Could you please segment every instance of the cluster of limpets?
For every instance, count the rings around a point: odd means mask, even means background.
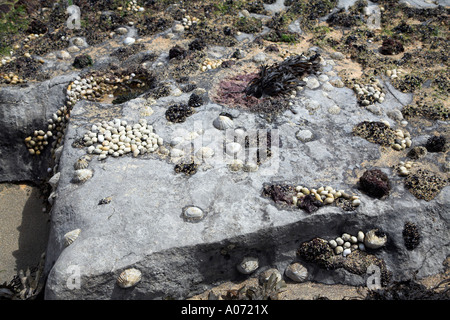
[[[200,69],[203,73],[204,72],[208,70],[215,69],[221,66],[224,60],[221,59],[215,60],[208,58],[206,58],[202,63],[200,67]]]
[[[408,176],[412,167],[418,165],[412,161],[405,161],[407,162],[402,161],[401,160],[395,168],[399,176]]]
[[[132,73],[128,75],[119,76],[113,75],[98,75],[94,73],[93,74],[87,75],[82,78],[78,75],[68,86],[66,94],[67,101],[67,105],[71,106],[75,105],[78,101],[83,99],[93,101],[99,101],[106,95],[114,96],[113,94],[118,90],[120,85],[128,81],[132,81],[136,75]],[[145,83],[137,83],[136,86],[145,86]]]
[[[385,75],[392,79],[398,78],[398,73],[399,73],[401,72],[396,69],[391,69],[393,70],[386,70],[385,74],[387,74]]]
[[[29,136],[25,138],[25,144],[30,154],[35,155],[40,155],[44,149],[49,143],[51,139],[52,141],[51,145],[53,150],[54,149],[63,142],[65,129],[67,121],[69,118],[69,112],[68,107],[64,106],[59,109],[53,114],[51,119],[48,119],[48,124],[46,130],[35,130],[33,135]]]
[[[192,25],[198,23],[199,21],[199,19],[195,17],[192,17],[188,15],[187,15],[183,18],[182,19],[182,25],[183,25],[185,29],[189,29]]]
[[[98,160],[105,160],[108,156],[119,157],[128,154],[133,154],[134,157],[148,153],[155,153],[163,144],[163,139],[153,132],[153,126],[147,123],[146,119],[140,119],[136,124],[128,124],[127,120],[115,119],[112,121],[105,121],[96,123],[92,125],[91,130],[87,131],[83,138],[84,144],[87,148],[87,153],[98,155]]]
[[[387,235],[379,229],[373,229],[365,233],[362,231],[358,231],[357,235],[355,236],[348,233],[344,233],[340,236],[327,242],[333,250],[336,255],[343,255],[344,257],[356,250],[360,250],[363,251],[367,248],[372,249],[377,249],[383,247],[387,242]]]
[[[132,1],[127,1],[125,7],[120,6],[116,8],[118,9],[116,10],[122,11],[122,10],[130,12],[141,12],[145,11],[145,8],[139,5],[138,4],[136,0],[130,0]]]
[[[359,196],[349,194],[343,190],[336,190],[329,186],[322,186],[317,189],[313,188],[310,189],[303,186],[299,185],[294,187],[297,193],[292,197],[293,204],[297,205],[300,200],[306,196],[311,195],[318,201],[326,205],[331,204],[340,198],[350,201],[352,206],[355,207],[359,206],[361,203]]]
[[[25,79],[23,79],[19,77],[20,76],[11,72],[10,73],[6,73],[1,75],[1,81],[7,84],[14,84],[25,83],[28,81]]]
[[[353,89],[357,95],[358,100],[361,105],[367,106],[376,102],[383,103],[385,98],[385,94],[378,80],[374,80],[370,83],[365,85],[363,84],[354,84]]]
[[[394,144],[391,145],[394,150],[400,151],[411,147],[412,143],[410,133],[401,129],[395,129],[394,133],[396,137],[394,141]]]

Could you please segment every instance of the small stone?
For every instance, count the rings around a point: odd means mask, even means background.
[[[185,29],[182,24],[176,24],[172,27],[172,31],[175,33],[180,33],[184,32],[184,28]]]
[[[130,37],[126,37],[123,42],[124,45],[129,45],[134,44],[136,40],[134,38]]]
[[[318,80],[314,77],[308,77],[306,81],[306,86],[310,89],[315,89],[321,86],[320,85],[320,84]]]
[[[264,63],[266,61],[267,57],[265,53],[261,52],[257,54],[253,57],[253,61],[256,63]]]
[[[341,60],[345,58],[344,54],[340,52],[332,52],[334,53],[330,53],[332,54],[330,55],[332,59],[339,60]]]
[[[338,88],[342,88],[344,87],[344,83],[339,79],[335,79],[337,80],[331,80],[330,82],[334,87]]]

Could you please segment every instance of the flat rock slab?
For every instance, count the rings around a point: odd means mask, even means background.
[[[388,234],[388,245],[373,253],[384,260],[395,278],[409,277],[416,269],[420,278],[442,270],[442,262],[449,253],[449,187],[445,187],[433,201],[418,200],[404,188],[402,178],[393,173],[392,166],[406,153],[385,149],[352,134],[352,128],[363,120],[378,121],[380,117],[357,105],[354,93],[349,88],[334,88],[330,94],[324,95],[321,89],[306,89],[293,101],[292,110],[286,111],[272,122],[268,122],[258,114],[219,105],[210,101],[199,108],[182,123],[169,123],[164,115],[169,105],[187,101],[189,94],[163,98],[152,104],[140,98],[118,106],[82,101],[77,103],[72,110],[59,167],[61,173],[52,211],[52,226],[47,254],[46,268],[48,279],[45,295],[47,299],[183,299],[201,292],[222,281],[245,279],[236,267],[246,256],[258,257],[260,271],[274,266],[283,272],[288,265],[297,259],[296,251],[301,243],[316,237],[331,239],[345,232],[352,234],[378,227]],[[93,177],[82,184],[73,183],[75,161],[87,152],[77,144],[94,122],[111,121],[117,118],[136,124],[143,117],[165,141],[165,147],[175,137],[201,131],[200,143],[193,143],[195,152],[199,146],[209,146],[216,152],[210,162],[201,164],[196,173],[190,176],[175,172],[173,162],[157,153],[136,156],[127,155],[98,161],[95,155],[88,168],[93,170]],[[230,142],[224,132],[213,127],[213,121],[223,111],[233,113],[235,128],[269,131],[277,138],[272,144],[272,155],[255,172],[231,171],[222,147],[224,142]],[[326,206],[311,214],[296,208],[281,207],[262,195],[263,184],[279,182],[298,184],[312,188],[328,185],[360,196],[362,204],[353,211],[346,211],[334,205]],[[389,197],[382,200],[374,199],[360,192],[355,185],[365,169],[381,166],[391,179],[393,189]],[[315,282],[364,285],[367,276],[352,274],[342,269],[330,271],[309,264],[309,271]],[[406,250],[402,238],[403,224],[411,220],[422,227],[423,239],[419,247],[412,251]],[[115,282],[120,273],[129,267],[142,271],[142,280],[131,288],[123,289]],[[400,95],[390,89],[382,106],[383,113],[401,106]],[[199,207],[205,214],[200,221],[192,222],[183,218],[183,210],[190,206]],[[64,244],[64,234],[75,229],[82,229],[79,236],[68,248]],[[301,142],[295,135],[300,130],[309,130],[314,134],[310,142]],[[338,105],[341,111],[337,114],[328,112],[329,107]],[[154,111],[150,116],[142,116],[149,106]],[[109,197],[110,203],[98,204],[101,200]]]

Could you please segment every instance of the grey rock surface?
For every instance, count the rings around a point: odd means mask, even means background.
[[[56,110],[65,104],[65,92],[68,84],[75,78],[76,74],[70,74],[59,76],[47,81],[39,83],[31,83],[22,87],[8,87],[0,88],[0,123],[2,130],[0,130],[0,182],[24,181],[39,182],[46,177],[50,158],[47,153],[45,157],[34,157],[30,155],[24,143],[24,139],[31,134],[38,128],[46,128],[48,120]]]
[[[249,130],[256,128],[277,132],[280,142],[273,147],[273,156],[263,163],[256,172],[230,171],[219,147],[225,139],[224,133],[211,125],[219,113],[230,109],[211,102],[202,106],[183,123],[169,124],[163,115],[168,105],[188,100],[189,94],[163,98],[150,106],[155,113],[145,118],[166,143],[176,137],[200,129],[204,131],[200,145],[216,148],[213,162],[201,165],[196,173],[190,176],[174,173],[174,164],[158,155],[109,157],[104,161],[91,160],[89,167],[94,171],[94,176],[83,184],[72,183],[74,161],[86,153],[86,148],[73,148],[72,143],[81,138],[94,122],[119,118],[135,124],[141,117],[140,112],[148,103],[142,99],[136,99],[122,105],[106,105],[84,101],[77,103],[73,109],[60,162],[61,174],[52,211],[52,227],[47,254],[48,280],[46,290],[46,299],[183,299],[203,291],[219,281],[244,279],[236,267],[246,255],[258,258],[260,268],[256,272],[272,267],[282,270],[298,259],[296,252],[300,243],[315,237],[331,239],[345,232],[352,234],[379,226],[388,234],[388,244],[374,253],[385,261],[395,278],[405,279],[418,269],[419,278],[442,270],[442,263],[449,251],[449,205],[450,188],[446,187],[431,203],[417,199],[405,189],[401,180],[390,167],[380,168],[392,177],[393,191],[386,200],[373,199],[357,190],[356,182],[365,167],[374,166],[384,151],[378,146],[352,134],[352,128],[363,119],[374,121],[381,117],[357,105],[354,93],[349,88],[335,88],[331,95],[323,96],[322,91],[305,88],[300,96],[292,100],[294,113],[290,109],[270,124],[257,114],[233,109],[234,125]],[[263,184],[283,182],[315,187],[329,185],[360,196],[362,204],[354,211],[345,211],[335,206],[322,207],[312,215],[298,209],[281,208],[270,199],[262,196]],[[350,273],[344,269],[324,270],[310,265],[310,279],[328,284],[339,283],[364,286],[367,277]],[[413,252],[405,249],[401,232],[405,221],[413,221],[423,227],[424,241]],[[117,286],[116,278],[124,270],[133,267],[142,271],[142,280],[134,288],[125,290]],[[385,114],[408,102],[411,96],[400,94],[391,87],[382,106],[383,117],[396,126]],[[205,218],[195,223],[186,222],[183,218],[183,208],[194,205],[205,211]],[[64,248],[63,234],[79,227],[82,231],[76,242]],[[313,132],[313,141],[301,142],[295,135],[300,129]],[[330,114],[327,109],[337,104],[342,110],[339,114]],[[106,197],[113,197],[110,203],[99,206],[99,201]],[[319,102],[311,111],[306,108],[308,101]]]

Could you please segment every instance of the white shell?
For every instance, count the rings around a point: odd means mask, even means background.
[[[204,217],[204,213],[203,210],[197,207],[193,206],[184,209],[183,216],[186,220],[191,221],[196,221],[200,220]]]
[[[387,236],[385,235],[381,237],[377,237],[376,233],[379,229],[373,229],[371,230],[365,234],[364,243],[365,247],[372,249],[377,249],[385,245],[387,241]]]
[[[142,272],[137,269],[133,268],[125,270],[121,273],[117,279],[117,284],[122,288],[129,288],[136,285],[142,278]]]
[[[64,236],[64,242],[66,247],[73,243],[77,238],[81,232],[81,229],[76,229],[66,233]]]
[[[180,149],[174,148],[173,148],[170,153],[170,155],[172,158],[176,158],[184,156],[184,151]]]
[[[248,162],[243,166],[243,170],[247,172],[255,172],[257,171],[259,167],[256,163],[252,162]]]
[[[237,267],[238,271],[244,274],[249,274],[255,271],[259,266],[259,262],[257,258],[251,257],[245,257],[241,262],[241,263],[237,265]]]
[[[218,117],[213,121],[213,125],[216,129],[223,130],[229,129],[233,127],[234,125],[233,120],[226,116],[222,116],[222,115]]]
[[[330,239],[329,244],[333,249],[337,247],[337,242],[335,240],[331,240]]]
[[[292,263],[286,268],[285,273],[287,277],[296,282],[303,282],[307,279],[308,275],[308,271],[307,270],[302,264],[298,263]]]
[[[214,150],[208,147],[201,147],[196,153],[196,157],[199,159],[207,159],[211,158],[214,154]]]
[[[364,242],[364,238],[365,236],[363,232],[362,231],[358,231],[357,238],[358,241],[360,242]]]
[[[93,171],[89,169],[80,169],[75,171],[75,177],[74,177],[76,182],[84,182],[91,178],[93,175]]]
[[[349,248],[345,248],[347,249],[344,249],[342,255],[343,253],[344,258],[345,257],[351,253],[351,249]]]
[[[338,255],[342,253],[344,249],[343,248],[342,246],[337,246],[334,250],[336,255]]]
[[[230,155],[234,155],[240,152],[242,148],[242,147],[239,143],[233,142],[226,144],[226,153]]]

